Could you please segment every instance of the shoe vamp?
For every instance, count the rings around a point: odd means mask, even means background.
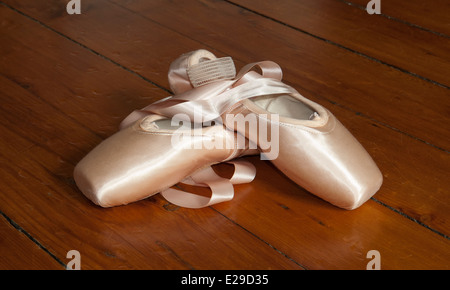
[[[117,203],[127,203],[156,193],[177,183],[198,169],[221,161],[227,157],[228,150],[212,150],[197,148],[195,144],[202,141],[203,136],[196,136],[192,139],[190,148],[186,148],[187,142],[174,146],[172,136],[168,134],[154,134],[138,131],[131,127],[115,134],[104,141],[88,154],[77,166],[75,173],[77,183],[82,191],[92,199],[96,199],[102,202],[109,199],[108,204]]]

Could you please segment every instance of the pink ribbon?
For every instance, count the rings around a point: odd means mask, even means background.
[[[180,87],[183,92],[156,102],[142,109],[133,112],[123,120],[120,126],[121,129],[129,126],[138,120],[152,113],[168,117],[179,116],[187,116],[187,121],[198,120],[199,116],[195,116],[196,112],[201,112],[201,122],[214,121],[235,104],[245,99],[257,96],[276,94],[288,94],[296,91],[294,89],[281,82],[282,76],[281,68],[275,63],[271,61],[262,61],[244,66],[234,79],[215,82],[191,89],[185,73],[178,63],[169,73],[169,77],[176,84],[171,87]],[[210,166],[199,171],[182,181],[182,183],[211,188],[211,194],[209,198],[184,191],[170,188],[161,192],[164,198],[175,205],[190,208],[200,208],[231,200],[234,196],[234,184],[250,183],[255,177],[256,171],[254,165],[246,161],[227,161],[235,166],[235,171],[231,180],[218,176]],[[261,75],[251,70],[258,66],[261,70]]]
[[[151,113],[162,115],[167,117],[180,116],[180,120],[187,118],[185,121],[191,122],[194,120],[205,122],[217,119],[225,112],[235,104],[242,100],[257,96],[276,94],[287,94],[296,92],[294,89],[281,82],[282,76],[281,68],[275,63],[271,61],[264,61],[246,65],[241,70],[235,79],[217,82],[193,89],[177,95],[166,98],[151,104],[145,108],[135,111],[122,121],[121,128],[127,127],[139,119]],[[261,69],[262,75],[250,70],[257,66]],[[195,115],[197,112],[201,112],[201,116]]]
[[[204,197],[184,191],[170,188],[161,192],[162,196],[168,201],[176,205],[189,208],[202,208],[233,199],[234,195],[234,184],[250,183],[255,177],[256,170],[253,164],[246,161],[240,160],[226,162],[235,165],[235,171],[231,179],[227,179],[217,175],[213,169],[209,166],[194,174],[180,182],[187,184],[196,186],[209,187],[212,193],[210,197]]]

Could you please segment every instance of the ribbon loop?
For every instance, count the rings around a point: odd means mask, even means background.
[[[205,122],[216,120],[237,103],[243,100],[257,96],[277,94],[287,94],[296,93],[295,89],[281,82],[282,76],[282,71],[279,65],[271,61],[265,61],[253,63],[244,66],[234,78],[230,79],[234,68],[230,64],[228,59],[218,60],[204,64],[209,65],[214,63],[223,65],[224,71],[213,69],[217,75],[212,82],[204,73],[211,68],[201,66],[197,68],[193,67],[189,72],[191,78],[199,80],[194,89],[188,89],[194,86],[188,78],[186,68],[190,55],[188,54],[173,63],[168,77],[176,84],[172,89],[176,88],[175,95],[153,103],[143,109],[134,111],[121,122],[120,129],[125,128],[149,114],[157,114],[170,118],[176,116],[182,120],[186,117],[188,122]],[[252,163],[240,160],[238,161],[227,161],[235,166],[235,171],[232,177],[228,179],[221,177],[209,166],[195,173],[181,182],[196,186],[209,187],[212,193],[210,197],[201,196],[188,192],[171,188],[165,190],[161,192],[164,198],[175,205],[191,208],[201,208],[233,199],[234,195],[234,184],[250,183],[256,175],[256,170]],[[260,68],[261,74],[251,71],[256,67]]]
[[[129,115],[121,124],[121,129],[138,120],[143,115],[152,113],[165,116],[169,118],[176,115],[181,119],[185,118],[190,122],[206,122],[217,119],[230,108],[235,104],[245,99],[257,96],[276,94],[288,94],[296,92],[293,88],[281,82],[282,74],[281,68],[275,63],[271,61],[265,61],[249,64],[243,67],[234,80],[225,80],[204,85],[177,95],[169,97],[148,106]],[[256,73],[251,70],[255,67],[261,67],[262,75]]]
[[[162,191],[161,194],[166,200],[176,205],[189,208],[201,208],[227,201],[232,200],[234,196],[234,189],[233,184],[242,184],[252,182],[256,174],[256,169],[252,163],[240,160],[226,162],[235,165],[235,171],[231,179],[227,179],[220,176],[209,166],[195,173],[181,182],[186,184],[210,188],[212,192],[210,198],[184,191],[171,188]]]

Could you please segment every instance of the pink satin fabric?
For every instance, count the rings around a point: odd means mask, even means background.
[[[214,63],[215,58],[210,52],[199,51],[183,55],[172,64],[169,73],[169,82],[175,94],[132,113],[121,122],[119,131],[91,151],[74,169],[74,178],[82,192],[95,203],[106,207],[133,202],[160,192],[169,201],[182,207],[199,208],[230,200],[234,197],[234,185],[251,182],[255,178],[256,169],[250,162],[233,160],[237,157],[258,154],[267,155],[271,153],[260,138],[262,134],[250,134],[245,122],[234,122],[225,116],[256,117],[258,129],[270,123],[271,127],[265,133],[279,141],[276,157],[269,160],[289,178],[313,194],[339,207],[351,210],[360,206],[378,191],[383,181],[383,176],[374,161],[362,146],[331,112],[301,95],[293,88],[281,82],[282,76],[281,68],[275,62],[267,61],[248,64],[235,76],[234,68],[227,59]],[[187,133],[195,135],[194,141],[184,140],[185,145],[199,144],[210,137],[224,144],[231,140],[232,147],[210,149],[204,148],[200,149],[173,145],[173,130],[157,126],[156,122],[161,119],[167,120],[176,117],[181,120],[204,125],[197,128],[188,128]],[[173,188],[179,182],[196,186],[208,187],[212,190],[209,198]],[[229,179],[219,176],[211,166],[221,162],[231,162],[235,167],[235,174]],[[217,65],[213,70],[217,79],[208,74],[210,65]],[[215,121],[220,126],[206,126],[208,121]],[[267,99],[276,106],[263,105]],[[188,68],[196,65],[189,76]],[[261,73],[255,72],[254,68],[259,68]],[[302,104],[297,108],[292,104]],[[240,146],[239,142],[245,142],[244,146]],[[258,148],[249,146],[257,144]],[[266,98],[253,97],[270,96]]]
[[[187,184],[196,186],[209,187],[211,190],[211,195],[209,198],[190,193],[186,191],[179,190],[172,188],[167,189],[162,191],[161,194],[166,200],[178,206],[190,208],[200,208],[223,202],[232,200],[234,196],[234,184],[250,183],[254,179],[256,170],[253,164],[249,162],[240,160],[241,161],[232,161],[226,162],[235,165],[235,171],[231,179],[228,179],[221,177],[209,166],[192,175],[181,182]]]
[[[282,76],[282,71],[278,64],[271,61],[264,61],[246,65],[241,70],[235,79],[218,82],[199,87],[194,90],[189,90],[177,95],[169,97],[157,102],[153,103],[146,107],[135,111],[122,121],[120,127],[123,128],[128,126],[147,114],[152,113],[168,117],[178,116],[186,121],[192,122],[197,119],[200,123],[218,119],[224,113],[234,105],[242,100],[257,96],[276,94],[288,94],[297,92],[294,89],[281,82]],[[178,82],[181,87],[185,86],[184,80],[180,80],[179,74],[176,74],[175,82]],[[261,75],[250,70],[258,66],[262,72]]]
[[[265,61],[253,63],[244,66],[233,80],[225,80],[209,84],[193,89],[188,80],[185,67],[188,63],[189,56],[187,53],[172,64],[169,76],[171,88],[180,94],[157,101],[142,109],[133,112],[123,120],[120,126],[123,129],[145,116],[152,113],[168,117],[179,116],[187,117],[186,121],[193,122],[194,120],[202,122],[217,120],[220,116],[234,105],[242,100],[256,96],[275,94],[287,94],[295,92],[295,90],[281,82],[282,76],[282,71],[278,64],[271,61]],[[176,205],[189,208],[199,208],[230,200],[234,197],[234,191],[233,184],[248,183],[252,181],[256,174],[256,170],[250,162],[230,162],[235,165],[235,175],[229,180],[218,176],[210,166],[196,173],[183,182],[198,186],[208,186],[211,190],[211,197],[207,198],[184,191],[172,188],[167,189],[161,192],[165,199]],[[260,68],[261,74],[252,71],[256,66]],[[199,119],[199,111],[201,119]]]
[[[168,117],[172,117],[177,114],[192,117],[185,121],[191,122],[197,119],[196,113],[201,110],[203,112],[201,122],[217,119],[225,110],[240,100],[257,94],[261,95],[262,91],[251,94],[245,94],[243,89],[250,89],[242,85],[240,90],[232,92],[234,96],[220,95],[234,85],[238,86],[255,79],[248,72],[257,65],[261,68],[263,78],[271,77],[281,80],[282,75],[280,67],[275,63],[267,61],[248,65],[243,68],[234,80],[224,80],[199,87],[194,90],[187,76],[186,68],[189,62],[189,53],[172,62],[169,73],[170,88],[178,95],[160,100],[140,110],[134,111],[121,122],[120,128],[125,129],[137,121],[150,114],[156,114]],[[231,179],[222,178],[209,166],[197,172],[185,179],[182,183],[198,186],[205,186],[211,188],[211,194],[209,198],[172,188],[161,191],[162,196],[170,202],[176,205],[189,208],[201,208],[233,199],[234,195],[234,184],[250,183],[255,177],[256,169],[250,162],[242,161],[228,161],[235,166],[235,172]],[[263,82],[252,82],[252,87],[258,87],[261,91],[265,87]],[[222,100],[221,104],[211,102],[218,99]],[[283,88],[280,92],[287,93]],[[270,93],[275,92],[271,89]],[[258,78],[261,76],[255,74]]]
[[[250,98],[268,95],[288,95],[313,108],[317,113],[315,120],[299,120],[280,117],[279,122],[280,150],[281,154],[273,163],[292,180],[312,193],[341,208],[354,209],[361,205],[377,192],[383,182],[382,174],[370,156],[361,145],[330,112],[321,106],[303,97],[293,88],[281,82],[282,76],[281,68],[275,63],[269,60],[245,65],[234,79],[215,82],[193,89],[184,91],[136,111],[126,118],[120,126],[125,127],[143,115],[153,113],[171,118],[177,114],[178,118],[196,122],[220,121],[222,116],[227,113],[233,114],[234,109],[241,105],[243,114],[264,114],[268,112],[249,101]],[[184,198],[180,192],[169,190],[164,195],[176,203],[193,207],[201,207],[232,198],[231,186],[226,182],[233,183],[216,176],[209,169],[202,174],[194,182],[210,186],[213,192],[210,199],[202,197],[195,198],[186,192]],[[252,70],[259,67],[261,74]],[[249,140],[257,145],[258,140]],[[182,80],[179,86],[185,86]],[[246,131],[241,128],[237,132]]]

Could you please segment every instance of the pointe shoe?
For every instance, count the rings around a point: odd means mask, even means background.
[[[180,204],[187,207],[201,207],[213,204],[208,200],[203,199],[199,200],[175,190],[169,190],[170,187],[189,177],[194,179],[199,178],[199,183],[204,179],[202,175],[195,175],[200,172],[204,175],[204,169],[214,164],[228,161],[243,154],[245,150],[241,149],[229,149],[235,141],[235,133],[229,130],[224,129],[222,125],[194,128],[176,127],[171,125],[171,120],[166,117],[155,115],[148,116],[121,130],[102,142],[79,162],[74,171],[74,178],[77,185],[84,195],[98,205],[105,207],[109,207],[128,204],[146,198],[162,191],[168,190],[169,199],[179,200]],[[216,186],[217,190],[221,190],[233,193],[233,188],[225,182]],[[215,202],[219,202],[233,198],[226,192],[224,197],[215,198]],[[205,174],[211,179],[216,178],[213,171]],[[179,135],[184,131],[187,135]],[[186,136],[190,138],[179,139]]]
[[[279,138],[276,158],[269,159],[279,170],[296,183],[310,192],[334,205],[344,209],[351,210],[358,208],[377,192],[381,186],[383,179],[382,175],[374,161],[364,148],[330,111],[296,93],[286,94],[287,95],[265,96],[246,99],[239,105],[226,113],[233,115],[240,114],[244,116],[255,115],[260,119],[258,126],[266,126],[271,130],[270,134]],[[247,138],[256,143],[261,144],[260,136],[251,135],[241,126],[236,126],[228,121],[227,126],[245,134]],[[274,147],[261,149],[262,153],[273,154]],[[277,120],[273,122],[273,114],[278,114]]]
[[[193,208],[198,208],[233,199],[233,184],[250,182],[255,177],[255,170],[252,164],[241,161],[231,161],[235,166],[235,175],[230,179],[224,179],[217,175],[210,166],[217,163],[226,162],[241,156],[257,154],[257,149],[249,149],[248,140],[237,139],[234,131],[227,130],[223,125],[219,124],[204,127],[200,124],[186,123],[173,125],[172,119],[145,111],[139,110],[129,115],[121,124],[121,130],[99,144],[76,165],[74,172],[75,182],[84,195],[97,205],[104,207],[109,207],[128,204],[148,197],[161,192],[166,199],[177,205]],[[173,90],[180,92],[191,88],[181,75],[183,71],[187,73],[187,69],[201,61],[217,59],[211,53],[198,52],[192,55],[185,55],[172,64],[170,72],[177,71],[177,77],[168,75]],[[171,188],[175,184],[183,181],[188,184],[208,186],[213,190],[210,198],[199,196]],[[197,81],[213,82],[220,79],[234,77],[230,65],[215,65],[229,71],[214,78],[202,79],[196,77]],[[195,66],[191,72],[195,73]]]
[[[201,118],[203,122],[220,117],[228,128],[241,134],[258,146],[264,159],[268,159],[281,171],[292,180],[313,194],[338,207],[351,210],[359,207],[377,192],[381,186],[383,179],[381,172],[369,154],[347,129],[340,123],[332,113],[322,106],[304,97],[291,87],[281,82],[282,75],[281,68],[270,60],[246,65],[233,80],[223,80],[190,90],[173,97],[171,101],[151,110],[163,115],[185,114],[187,119],[199,118],[192,108],[202,108]],[[266,146],[269,139],[277,140],[275,146]],[[253,131],[248,129],[252,119],[255,126]],[[262,74],[251,70],[255,67],[260,67]]]

